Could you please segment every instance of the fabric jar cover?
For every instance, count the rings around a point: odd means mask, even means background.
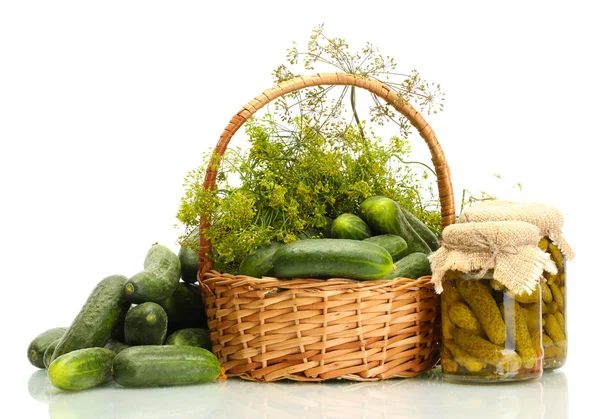
[[[530,293],[535,289],[542,277],[544,270],[556,275],[557,269],[549,254],[538,248],[538,242],[544,236],[536,225],[521,221],[487,221],[489,222],[467,223],[450,225],[443,230],[441,240],[441,247],[429,256],[432,270],[432,281],[438,294],[443,291],[442,281],[447,271],[451,270],[466,273],[476,273],[474,279],[479,279],[490,269],[494,270],[493,278],[515,294]]]
[[[564,223],[564,218],[561,212],[557,209],[549,205],[533,202],[524,202],[504,200],[492,200],[482,202],[475,205],[464,210],[459,218],[459,223],[470,222],[501,221],[523,221],[536,225],[541,231],[542,235],[547,237],[554,242],[568,260],[574,259],[574,252],[562,234],[562,230]]]

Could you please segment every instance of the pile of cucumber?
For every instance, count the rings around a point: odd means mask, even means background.
[[[357,214],[344,213],[332,220],[330,231],[316,232],[307,232],[296,241],[288,243],[273,242],[259,247],[255,253],[247,256],[240,265],[238,274],[260,278],[264,276],[273,276],[279,278],[346,278],[360,280],[387,280],[401,277],[414,279],[431,274],[431,268],[427,256],[439,247],[438,237],[420,220],[393,200],[382,196],[373,196],[363,201]]]
[[[164,245],[154,244],[147,253],[143,270],[129,278],[121,275],[112,275],[101,280],[95,287],[70,326],[50,329],[35,337],[28,347],[28,358],[31,364],[39,368],[46,368],[50,382],[56,387],[65,390],[82,390],[113,380],[124,387],[146,387],[191,384],[215,380],[221,373],[220,363],[213,353],[199,286],[195,284],[198,261],[182,248],[178,256]]]

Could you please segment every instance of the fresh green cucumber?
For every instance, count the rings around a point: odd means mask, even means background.
[[[364,219],[371,229],[376,235],[387,234],[392,234],[401,236],[407,243],[407,253],[421,252],[427,254],[431,253],[431,250],[427,244],[415,231],[405,218],[400,206],[394,200],[384,197],[378,199],[370,204],[364,212]]]
[[[192,249],[197,248],[197,246],[199,239],[199,230],[197,226],[190,233],[186,239],[182,241],[181,246],[178,253],[178,257],[180,261],[181,269],[181,278],[184,282],[191,283],[197,283],[197,278],[199,258],[197,252]]]
[[[437,250],[440,246],[439,240],[435,233],[428,227],[418,218],[414,214],[403,208],[402,209],[403,214],[408,222],[413,228],[418,235],[425,241],[432,251]]]
[[[203,348],[191,346],[159,345],[151,345],[149,346],[136,346],[125,349],[116,356],[113,361],[113,378],[119,384],[125,387],[143,387],[166,386],[193,384],[213,381],[220,375],[221,369],[220,363],[214,354]]]
[[[376,244],[382,247],[387,250],[390,254],[393,260],[397,260],[406,254],[407,244],[405,240],[401,237],[396,235],[387,234],[370,237],[364,240],[364,241]]]
[[[130,305],[128,301],[123,300],[123,287],[127,278],[121,275],[114,275],[105,278],[98,283],[80,310],[78,314],[57,345],[52,357],[52,361],[64,354],[80,349],[92,347],[103,347],[108,340],[120,316],[129,309]]]
[[[238,270],[238,274],[257,278],[261,278],[263,276],[273,276],[273,255],[282,244],[281,242],[273,241],[270,243],[261,245],[257,249],[255,253],[247,256],[243,259]]]
[[[371,207],[380,202],[390,199],[386,197],[377,195],[379,196],[372,196],[362,201],[359,207],[358,215],[363,221],[367,222],[367,212]]]
[[[212,350],[212,344],[209,331],[204,328],[187,328],[185,329],[177,330],[169,335],[166,340],[165,344],[169,345],[192,346],[201,347],[208,350]]]
[[[360,217],[354,214],[344,213],[335,218],[332,225],[332,238],[339,239],[345,239],[362,240],[371,236],[371,229]]]
[[[130,309],[126,316],[124,328],[125,336],[125,343],[128,345],[160,345],[164,343],[167,332],[167,315],[165,311],[159,304],[151,302],[145,302]]]
[[[181,275],[181,264],[177,255],[165,246],[157,243],[152,246],[147,253],[144,263],[144,270],[136,274],[128,279],[124,287],[124,294],[127,299],[133,303],[156,302],[166,299],[175,291]]]
[[[44,367],[43,357],[45,352],[50,345],[58,339],[59,339],[63,336],[67,329],[66,327],[57,327],[45,331],[34,338],[30,343],[27,350],[28,360],[35,367],[43,369]]]
[[[170,297],[158,303],[161,305],[167,314],[168,320],[168,329],[167,333],[171,333],[176,330],[187,328],[207,328],[207,320],[200,287],[196,284],[188,284],[180,281],[175,291]]]
[[[118,353],[125,349],[129,347],[130,346],[118,340],[112,339],[108,339],[110,340],[106,343],[105,348],[114,351],[112,352]]]
[[[108,349],[95,347],[76,350],[60,356],[51,363],[48,369],[48,376],[51,383],[56,387],[63,390],[83,390],[110,381],[112,376],[112,362],[116,354]]]
[[[59,339],[57,339],[49,345],[44,353],[43,358],[43,365],[46,370],[49,366],[51,362],[53,354],[56,348],[56,347],[60,341],[60,337]]]
[[[197,282],[197,278],[199,258],[195,251],[187,247],[182,246],[179,250],[178,255],[180,261],[181,267],[181,278],[184,282],[189,283],[193,283]]]
[[[395,262],[396,271],[389,274],[382,279],[404,278],[417,279],[423,276],[432,275],[431,266],[427,256],[424,253],[416,252],[410,254]]]
[[[281,278],[303,277],[322,278],[338,277],[361,280],[376,279],[383,277],[393,269],[393,261],[388,251],[380,246],[368,242],[346,239],[315,239],[313,240],[304,240],[288,243],[280,247],[274,256],[275,276]]]

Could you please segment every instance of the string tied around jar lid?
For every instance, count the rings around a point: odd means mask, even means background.
[[[494,269],[494,278],[509,290],[518,294],[525,293],[530,294],[539,283],[544,271],[556,273],[556,267],[549,255],[541,250],[537,245],[542,236],[539,228],[529,223],[518,221],[495,221],[489,222],[455,224],[445,228],[442,234],[441,247],[435,252],[429,256],[432,270],[432,279],[436,292],[441,293],[443,289],[443,279],[446,272],[451,270],[474,275],[474,279],[481,279],[489,270]]]

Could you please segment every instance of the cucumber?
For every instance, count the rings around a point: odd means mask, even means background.
[[[406,219],[399,205],[393,200],[388,198],[382,197],[373,202],[367,206],[364,212],[364,219],[371,229],[376,235],[389,234],[400,235],[407,243],[407,253],[421,252],[427,254],[431,253],[431,250],[427,244],[415,231]]]
[[[424,240],[432,251],[437,250],[440,246],[439,240],[435,233],[428,227],[418,218],[414,214],[403,208],[402,209],[403,214],[408,222],[413,228],[418,235]]]
[[[208,350],[212,350],[212,344],[209,331],[204,328],[188,328],[175,331],[167,337],[165,344],[169,345],[192,346],[201,347]]]
[[[167,386],[193,384],[213,381],[220,375],[221,367],[215,355],[203,348],[191,346],[159,345],[151,345],[147,346],[136,346],[125,349],[116,356],[113,361],[113,378],[120,385],[126,387],[144,387]]]
[[[186,239],[182,242],[178,253],[178,257],[180,261],[181,269],[181,279],[187,283],[193,283],[197,282],[197,278],[199,259],[197,252],[192,249],[196,248],[199,240],[199,230],[197,226],[190,233]]]
[[[167,333],[169,334],[176,330],[187,328],[207,328],[207,320],[201,292],[199,285],[179,282],[175,291],[170,297],[158,303],[162,306],[166,313],[168,318],[168,328]]]
[[[105,348],[111,350],[116,353],[118,353],[125,349],[129,347],[130,346],[120,341],[113,339],[109,339],[109,340],[105,346]]]
[[[43,357],[45,352],[50,345],[58,339],[59,339],[63,336],[67,329],[66,327],[57,327],[45,331],[34,338],[30,343],[27,350],[28,361],[35,367],[43,369],[44,367]]]
[[[165,246],[160,244],[154,244],[147,253],[144,263],[144,270],[129,278],[124,287],[124,294],[126,298],[133,303],[156,302],[163,300],[169,297],[174,291],[181,275],[181,264],[177,255]]]
[[[238,270],[238,274],[245,275],[257,278],[261,278],[263,276],[273,276],[273,255],[282,244],[281,242],[273,241],[271,243],[262,245],[258,247],[255,253],[247,256],[243,259]]]
[[[56,347],[60,341],[60,337],[59,339],[57,339],[49,345],[44,353],[43,358],[43,365],[46,370],[49,366],[51,362],[53,354],[56,348]]]
[[[160,345],[164,343],[167,332],[167,315],[165,311],[159,304],[151,302],[145,302],[130,309],[126,316],[124,328],[125,336],[125,343],[128,345]]]
[[[129,309],[130,305],[128,301],[123,300],[123,286],[127,280],[126,276],[114,275],[105,278],[98,283],[80,310],[78,314],[57,345],[51,360],[54,360],[60,356],[75,350],[92,347],[103,347],[108,340],[120,316]]]
[[[382,279],[404,278],[417,279],[423,276],[432,275],[431,266],[427,256],[424,253],[416,252],[410,254],[395,262],[396,271],[389,274]]]
[[[70,352],[55,359],[50,365],[48,369],[48,376],[51,383],[56,387],[63,390],[83,390],[110,381],[112,376],[112,361],[116,354],[112,351],[108,349],[95,347],[82,349]]]
[[[376,204],[382,201],[382,200],[386,200],[390,199],[384,196],[372,196],[363,200],[359,207],[358,214],[359,216],[363,221],[367,222],[367,214],[368,210]]]
[[[345,239],[362,240],[371,236],[371,229],[360,217],[354,214],[344,213],[335,218],[332,225],[331,236],[336,239]]]
[[[380,246],[369,242],[346,239],[315,239],[298,241],[285,244],[278,249],[274,256],[275,276],[281,278],[303,277],[320,278],[338,277],[362,280],[382,278],[393,269],[393,261],[388,251]]]
[[[388,234],[379,235],[364,239],[364,241],[376,244],[382,247],[387,250],[390,254],[393,260],[397,260],[406,254],[407,246],[407,242],[401,237],[396,235]]]

